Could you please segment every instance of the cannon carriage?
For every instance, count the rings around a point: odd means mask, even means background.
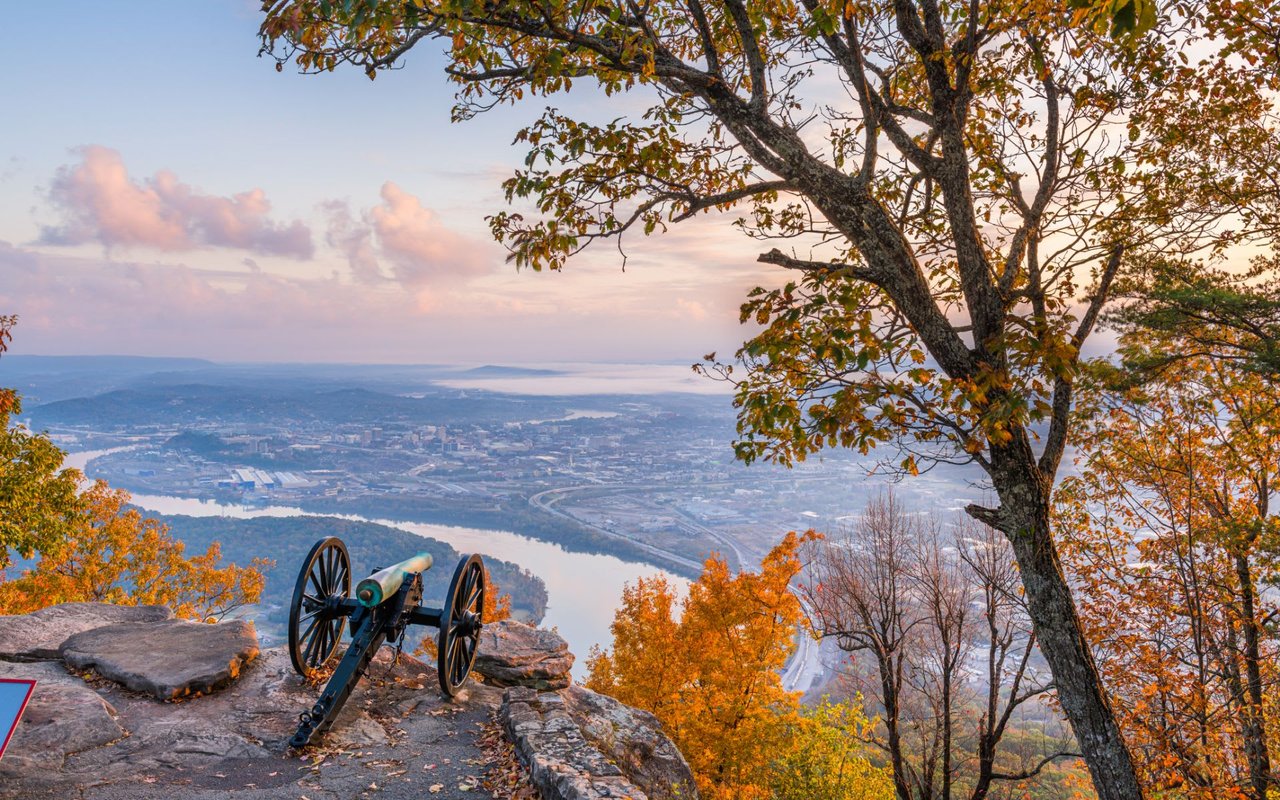
[[[463,556],[456,565],[442,608],[422,606],[423,574],[432,567],[432,555],[423,553],[374,572],[357,583],[353,594],[350,559],[345,545],[338,537],[329,537],[314,544],[298,576],[290,608],[288,627],[288,649],[293,666],[304,678],[316,675],[334,656],[349,625],[352,640],[314,706],[301,714],[299,727],[289,744],[300,748],[319,740],[329,729],[379,648],[386,642],[401,643],[409,625],[429,625],[437,628],[437,674],[442,693],[452,698],[465,683],[475,660],[483,621],[486,574],[480,555]]]

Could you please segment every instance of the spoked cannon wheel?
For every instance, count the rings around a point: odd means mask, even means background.
[[[441,614],[437,662],[438,679],[442,690],[447,696],[453,697],[466,681],[476,658],[483,618],[485,587],[485,570],[479,554],[461,558],[452,578]]]
[[[334,654],[344,632],[347,620],[340,604],[351,594],[351,572],[349,555],[343,542],[338,537],[326,537],[313,546],[298,576],[290,609],[288,629],[289,651],[292,663],[299,674],[308,678],[325,665]]]

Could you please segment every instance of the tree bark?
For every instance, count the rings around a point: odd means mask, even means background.
[[[1252,800],[1266,800],[1271,780],[1271,767],[1263,720],[1263,684],[1260,666],[1260,647],[1255,605],[1255,590],[1251,567],[1247,554],[1236,554],[1234,561],[1241,594],[1241,625],[1244,638],[1242,652],[1245,665],[1245,684],[1246,696],[1241,697],[1243,709],[1242,732],[1248,764]]]
[[[1108,697],[1103,691],[1101,678],[1076,611],[1076,607],[1053,540],[1050,513],[1052,481],[1044,477],[1037,481],[1027,479],[1038,474],[1028,446],[1020,454],[993,448],[993,480],[1002,506],[994,512],[971,508],[969,512],[1004,532],[1011,542],[1025,588],[1029,612],[1039,646],[1053,674],[1059,701],[1072,727],[1100,800],[1143,800],[1146,796]]]

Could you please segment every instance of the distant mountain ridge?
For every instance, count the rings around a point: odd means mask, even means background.
[[[217,363],[206,359],[182,357],[101,355],[39,355],[5,354],[2,372],[21,371],[82,371],[88,369],[144,368],[148,370],[214,367]]]
[[[198,383],[112,390],[90,396],[65,399],[26,408],[26,413],[37,428],[68,425],[103,426],[175,425],[215,419],[241,423],[262,423],[286,421],[337,423],[364,423],[401,422],[419,424],[444,424],[484,420],[516,421],[530,417],[532,403],[524,398],[470,390],[462,403],[459,390],[441,389],[411,397],[356,387],[313,388],[283,386],[271,389]]]

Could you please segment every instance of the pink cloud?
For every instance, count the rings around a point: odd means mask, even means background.
[[[706,307],[702,302],[686,300],[685,298],[677,298],[675,308],[677,313],[688,317],[697,321],[702,321],[708,318],[708,312]]]
[[[679,296],[668,293],[649,297],[648,302],[617,302],[624,297],[648,292],[625,275],[604,285],[588,274],[517,275],[499,292],[489,285],[403,286],[386,279],[377,284],[354,283],[345,275],[286,275],[240,263],[224,269],[199,268],[177,263],[132,262],[16,247],[0,240],[0,313],[17,313],[21,318],[14,352],[55,354],[120,353],[199,356],[218,360],[434,363],[446,361],[501,362],[560,360],[694,360],[708,350],[730,352],[742,338],[734,310],[709,307],[706,321],[669,313]]]
[[[397,279],[406,284],[414,285],[445,279],[476,275],[490,271],[492,264],[479,253],[475,242],[450,230],[441,223],[433,211],[423,206],[419,198],[403,190],[388,180],[380,191],[383,202],[368,213],[381,250],[393,262]]]
[[[495,252],[496,246],[491,243],[476,241],[447,227],[432,210],[424,206],[419,198],[389,181],[380,188],[382,202],[356,217],[346,201],[336,200],[321,203],[321,209],[327,216],[326,242],[345,256],[352,276],[359,283],[374,284],[391,279],[414,291],[426,285],[460,284],[470,278],[489,273],[501,259],[484,255],[486,251]],[[391,271],[388,275],[380,265],[382,261],[388,262]]]
[[[270,220],[271,207],[263,189],[256,188],[227,197],[204,194],[181,182],[172,171],[163,170],[140,182],[130,176],[118,151],[92,144],[78,149],[81,162],[58,169],[48,195],[63,214],[62,225],[44,228],[41,239],[45,244],[78,244],[97,241],[109,247],[149,247],[170,251],[191,250],[202,247],[238,248],[260,254],[310,258],[314,251],[310,228],[298,220],[285,224]]]

